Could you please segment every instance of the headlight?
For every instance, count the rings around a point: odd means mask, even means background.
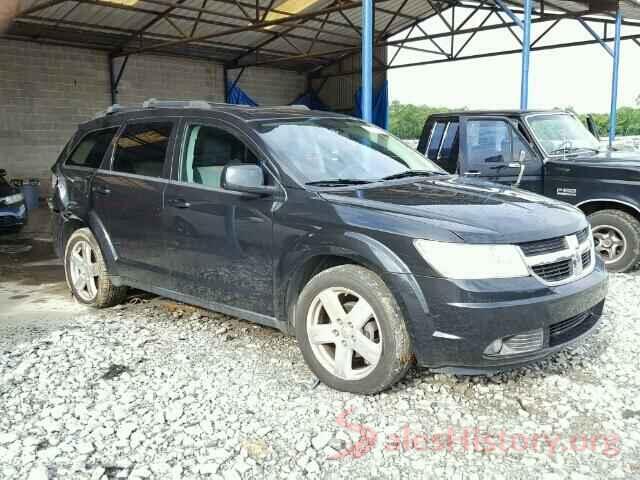
[[[513,245],[490,245],[441,242],[419,239],[414,241],[414,245],[423,258],[444,277],[454,279],[482,279],[524,277],[529,276],[528,269],[517,246]]]
[[[2,200],[8,205],[19,203],[23,201],[23,195],[22,193],[19,193],[5,197],[0,200]]]

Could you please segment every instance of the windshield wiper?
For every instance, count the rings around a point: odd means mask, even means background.
[[[364,184],[371,183],[372,180],[339,178],[329,179],[314,181],[306,182],[306,185],[313,186],[331,186],[354,185],[359,185]]]
[[[406,171],[395,174],[389,175],[381,179],[382,181],[398,179],[415,176],[426,176],[443,175],[447,175],[444,173],[436,171],[418,170],[408,170]]]
[[[564,148],[559,148],[551,151],[549,155],[560,154],[564,153],[567,154],[574,153],[581,150],[589,150],[598,153],[600,150],[593,147],[562,147]]]

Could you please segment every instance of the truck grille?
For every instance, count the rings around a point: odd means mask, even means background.
[[[557,262],[535,266],[531,268],[537,276],[549,282],[557,282],[566,279],[571,276],[572,271],[571,268],[571,260],[562,260]]]
[[[11,216],[0,216],[0,227],[10,227],[16,225],[15,217]]]
[[[578,279],[590,273],[595,265],[594,246],[589,227],[587,227],[572,235],[519,244],[525,260],[532,274],[547,285],[557,285]]]

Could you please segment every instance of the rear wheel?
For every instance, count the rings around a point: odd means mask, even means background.
[[[127,288],[114,286],[109,277],[99,245],[89,229],[82,228],[75,231],[68,240],[65,251],[64,264],[67,283],[75,298],[81,303],[99,308],[109,307],[120,303],[125,299]]]
[[[630,214],[619,210],[602,210],[595,212],[589,216],[593,234],[596,252],[602,257],[608,270],[612,272],[625,272],[634,267],[640,260],[640,222]]]
[[[353,265],[344,265],[325,270],[314,277],[304,288],[299,298],[296,310],[296,336],[306,362],[320,380],[335,389],[357,393],[376,393],[388,388],[402,378],[410,366],[412,359],[410,341],[403,317],[395,299],[379,276],[367,269]]]

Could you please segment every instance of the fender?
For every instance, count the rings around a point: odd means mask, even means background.
[[[632,209],[640,215],[640,203],[630,198],[623,195],[616,195],[616,197],[603,198],[599,198],[584,200],[574,205],[579,208],[593,203],[605,202],[623,205]]]
[[[104,225],[95,210],[90,210],[88,214],[88,224],[99,245],[108,269],[112,272],[117,275],[117,266],[118,254]]]
[[[404,298],[410,295],[414,309],[416,305],[426,317],[429,310],[424,294],[410,269],[401,258],[385,245],[379,241],[362,233],[350,231],[344,232],[332,232],[326,231],[319,233],[309,233],[289,248],[283,249],[286,253],[279,261],[274,273],[274,285],[275,311],[278,318],[287,320],[289,329],[292,329],[293,309],[294,305],[287,305],[287,298],[304,273],[304,265],[314,258],[325,256],[334,256],[345,257],[370,269],[382,277],[396,298],[406,318],[415,318],[415,314],[409,315],[407,303]],[[411,334],[412,326],[408,321],[408,327]]]

